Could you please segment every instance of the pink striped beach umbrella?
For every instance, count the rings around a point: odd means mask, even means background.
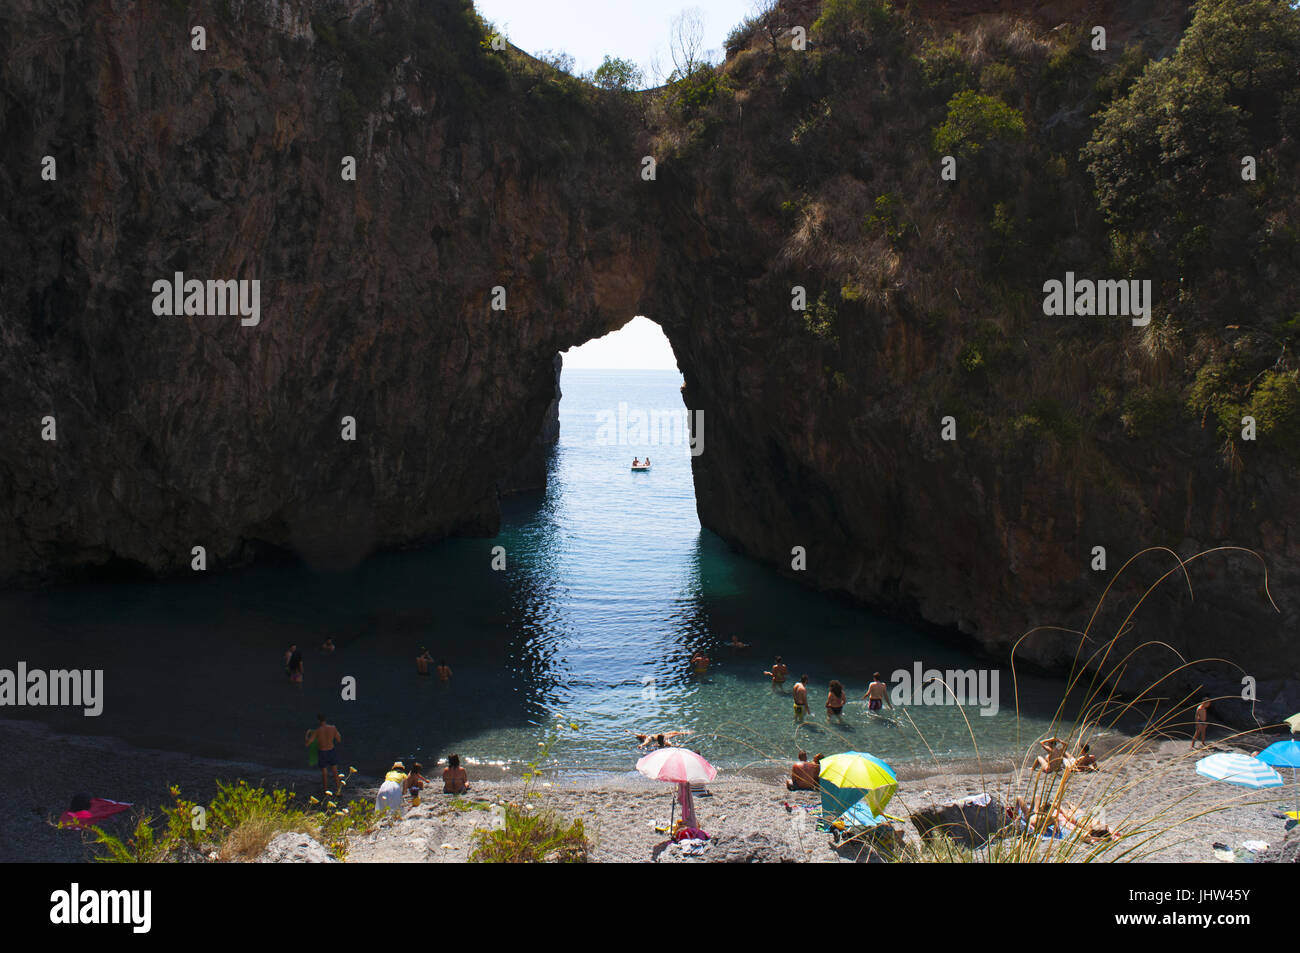
[[[682,818],[688,828],[697,827],[690,785],[706,783],[713,780],[717,774],[716,769],[702,757],[687,749],[665,747],[643,757],[636,764],[637,770],[648,778],[677,784],[679,800],[682,808]]]

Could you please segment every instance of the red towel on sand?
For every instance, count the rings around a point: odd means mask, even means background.
[[[64,812],[60,819],[60,825],[79,829],[92,826],[101,820],[131,808],[131,804],[107,799],[91,798],[91,809],[74,812]]]

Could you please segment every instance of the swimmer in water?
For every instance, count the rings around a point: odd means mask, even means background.
[[[673,747],[671,739],[675,737],[683,736],[693,733],[688,730],[683,730],[655,733],[640,733],[624,729],[638,740],[637,748],[643,748],[653,745],[658,748]]]

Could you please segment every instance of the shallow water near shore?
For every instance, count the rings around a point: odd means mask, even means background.
[[[301,567],[269,566],[188,581],[67,586],[39,592],[0,594],[5,648],[0,667],[104,669],[104,714],[90,719],[68,710],[5,708],[4,717],[38,718],[58,730],[113,735],[136,744],[279,766],[305,767],[302,736],[320,710],[341,728],[341,760],[371,774],[396,758],[432,761],[455,750],[471,763],[519,770],[558,722],[575,723],[552,748],[551,759],[576,772],[629,771],[638,755],[626,730],[690,730],[689,744],[721,767],[765,773],[804,747],[812,752],[857,749],[918,770],[922,764],[972,759],[971,728],[983,759],[1019,759],[1047,725],[1064,683],[1020,672],[1020,718],[1016,712],[1011,670],[971,654],[959,643],[894,622],[835,597],[812,592],[733,552],[696,519],[687,443],[619,444],[618,412],[682,411],[679,376],[672,372],[565,371],[560,440],[553,456],[548,491],[506,501],[503,526],[497,539],[453,539],[422,549],[376,555],[349,573],[320,574]],[[913,705],[890,719],[868,716],[864,702],[850,701],[842,725],[828,725],[824,705],[829,678],[842,680],[850,699],[861,698],[873,671],[911,670],[918,661],[927,669],[999,669],[999,713],[985,718],[977,706]],[[413,659],[424,645],[455,673],[448,684],[417,674]],[[287,684],[280,656],[295,641],[306,657],[304,684]],[[812,713],[796,725],[788,686],[807,673]],[[792,671],[784,692],[775,691],[763,673],[780,653]],[[714,661],[704,677],[689,673],[688,659],[699,648]],[[655,466],[647,473],[630,472],[631,458],[649,454]],[[506,548],[506,571],[491,568],[494,546]],[[341,700],[341,684],[355,678],[356,700]],[[734,633],[751,647],[738,650],[725,645]],[[331,656],[317,648],[328,637],[338,646]]]

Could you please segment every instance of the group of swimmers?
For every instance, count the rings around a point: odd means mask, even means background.
[[[434,661],[427,648],[421,646],[421,652],[415,659],[418,675],[427,677],[430,673],[429,664]],[[445,659],[437,659],[436,672],[440,681],[444,683],[448,682],[452,676],[452,672]]]
[[[300,684],[303,680],[304,663],[302,654],[296,643],[289,646],[283,657],[283,662],[287,678],[291,683]],[[415,659],[417,673],[422,676],[430,675],[430,664],[435,661],[427,648],[422,646],[419,654]],[[452,672],[445,659],[438,659],[435,668],[439,680],[445,683],[451,679]],[[333,655],[336,650],[336,644],[328,637],[320,647],[322,654]]]
[[[829,681],[825,706],[828,724],[832,722],[843,724],[842,712],[848,698],[843,685],[837,678]],[[894,707],[887,694],[887,686],[881,679],[880,673],[876,672],[863,698],[868,701],[868,712],[880,712],[885,704]],[[808,692],[809,677],[805,674],[800,677],[791,690],[795,723],[802,723],[809,711]],[[773,688],[779,691],[788,677],[789,670],[781,656],[777,656],[771,669],[762,673],[771,679]]]

